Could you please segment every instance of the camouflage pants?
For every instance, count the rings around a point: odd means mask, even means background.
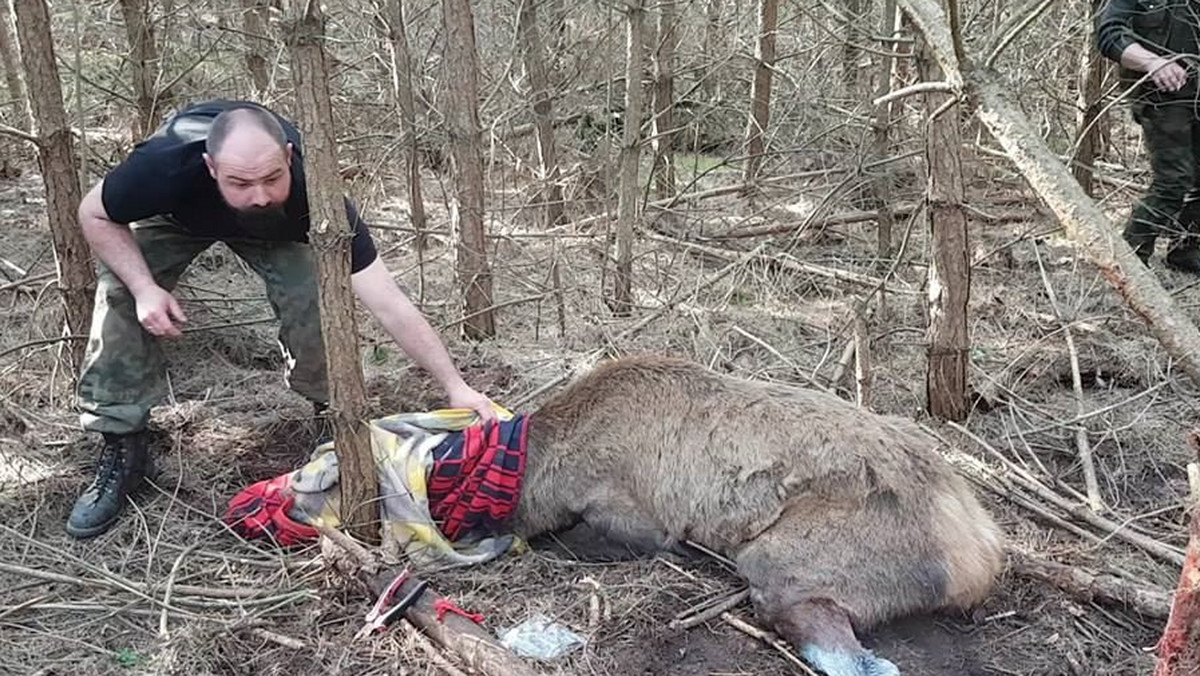
[[[1175,239],[1177,245],[1195,245],[1196,235],[1200,233],[1200,129],[1200,118],[1192,105],[1155,105],[1135,102],[1132,110],[1134,119],[1142,126],[1145,145],[1150,157],[1153,177],[1149,191],[1133,207],[1131,218],[1125,230],[1125,238],[1131,244],[1148,255],[1153,249],[1155,237],[1162,235]]]
[[[144,429],[150,409],[166,395],[165,362],[159,339],[146,332],[137,319],[135,300],[117,276],[104,265],[100,264],[91,329],[79,385],[79,401],[83,429],[96,432],[127,433]],[[323,340],[321,335],[315,265],[308,244],[251,240],[222,240],[264,280],[271,308],[280,321],[279,342],[285,358],[285,380],[289,387],[312,401],[328,402]],[[130,226],[156,284],[171,291],[194,258],[217,240],[194,236],[168,218],[156,217]]]

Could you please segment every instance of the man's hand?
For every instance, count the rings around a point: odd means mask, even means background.
[[[155,336],[175,339],[182,337],[182,331],[174,324],[187,322],[186,317],[177,301],[170,292],[157,285],[150,285],[135,296],[136,306],[139,323],[150,333]]]
[[[1151,78],[1160,90],[1172,92],[1178,91],[1186,85],[1187,79],[1187,72],[1179,63],[1159,56],[1148,64],[1147,72],[1151,73]]]
[[[480,417],[482,422],[492,422],[496,420],[496,414],[489,399],[484,395],[471,388],[465,382],[460,385],[448,391],[449,403],[451,408],[465,408],[474,410]]]
[[[446,392],[452,407],[475,410],[484,422],[495,421],[496,414],[488,398],[468,386],[455,366],[436,332],[403,292],[398,287],[382,261],[378,257],[374,262],[351,276],[352,285],[357,296],[380,322],[404,352],[437,379]]]

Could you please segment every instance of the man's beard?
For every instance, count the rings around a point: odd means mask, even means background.
[[[282,230],[287,221],[287,216],[284,206],[281,204],[262,207],[249,207],[241,209],[234,209],[235,219],[239,229],[252,236],[265,237],[275,234]]]

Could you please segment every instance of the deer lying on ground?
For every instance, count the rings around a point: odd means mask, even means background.
[[[631,358],[605,364],[557,394],[531,416],[526,471],[514,528],[526,538],[584,523],[619,547],[639,552],[680,549],[685,541],[695,542],[731,558],[749,585],[752,603],[760,619],[795,646],[806,660],[830,676],[892,676],[900,673],[894,664],[864,649],[854,632],[896,617],[948,607],[966,608],[984,599],[1003,564],[1003,540],[997,528],[964,481],[937,452],[938,442],[911,421],[864,411],[830,394],[720,375],[686,362],[659,358]]]

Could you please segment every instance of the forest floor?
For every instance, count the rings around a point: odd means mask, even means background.
[[[370,642],[351,642],[370,600],[326,570],[316,549],[282,550],[237,538],[218,521],[230,497],[252,482],[287,472],[305,462],[314,442],[307,403],[284,387],[273,322],[245,323],[270,316],[260,281],[220,245],[196,259],[178,292],[196,332],[169,346],[171,396],[152,414],[153,445],[162,471],[156,483],[109,533],[84,543],[68,539],[62,526],[75,496],[89,480],[97,442],[80,433],[54,345],[23,349],[0,358],[0,674],[140,674],[441,673],[403,628]],[[637,309],[632,318],[613,319],[601,299],[604,229],[598,224],[564,230],[557,239],[540,236],[532,209],[509,209],[491,223],[499,338],[479,344],[460,342],[452,326],[441,331],[470,382],[502,404],[532,411],[528,395],[603,348],[608,355],[655,352],[689,357],[721,372],[803,385],[815,380],[853,398],[854,368],[840,369],[854,303],[871,287],[756,260],[734,266],[663,239],[664,231],[740,255],[761,240],[712,238],[735,227],[802,220],[823,193],[769,188],[753,210],[736,194],[692,203],[669,217],[652,209],[636,252]],[[964,427],[1059,490],[1084,489],[1071,421],[1079,414],[1065,339],[1039,270],[1039,256],[1072,329],[1080,363],[1088,433],[1109,517],[1178,548],[1185,546],[1186,438],[1197,415],[1196,392],[1094,268],[1082,260],[1011,174],[972,179],[969,202],[975,213],[1007,217],[972,221],[971,373],[974,408]],[[776,652],[718,619],[684,632],[667,627],[677,613],[738,588],[739,580],[715,563],[657,559],[601,564],[576,561],[554,549],[538,548],[476,568],[432,575],[429,582],[464,608],[484,613],[488,630],[509,627],[541,611],[586,637],[586,647],[539,669],[546,674],[760,675],[802,673]],[[866,632],[864,641],[911,676],[1148,674],[1163,621],[1117,606],[1081,600],[1009,570],[977,611],[914,618]],[[918,219],[872,324],[872,407],[937,426],[924,414],[924,294],[926,230]],[[56,298],[45,273],[54,271],[39,178],[28,175],[0,183],[0,257],[40,280],[11,289],[0,276],[0,351],[58,334]],[[981,492],[1016,551],[1119,576],[1153,588],[1173,589],[1179,569],[1103,533],[1093,542],[1048,523],[1008,499]],[[431,224],[438,232],[420,267],[404,230],[375,230],[387,263],[440,329],[461,313],[452,302],[453,250],[441,197],[430,199]],[[372,415],[442,406],[442,393],[364,315],[360,323]],[[877,279],[873,222],[803,229],[795,241],[794,260]],[[1161,266],[1153,262],[1160,279],[1193,321],[1200,319],[1200,284]],[[398,188],[369,205],[367,220],[385,226],[407,224]],[[561,335],[548,269],[558,256],[565,295],[565,334]],[[787,234],[772,239],[766,252],[778,260],[790,245]],[[992,462],[979,446],[955,435],[964,453]],[[1114,195],[1110,214],[1121,219],[1131,193]],[[698,188],[730,183],[736,178],[715,170]],[[659,316],[637,332],[627,330],[654,312]],[[488,205],[521,200],[495,192]],[[602,601],[598,618],[588,610],[594,594]],[[752,621],[748,604],[731,612]],[[904,218],[897,224],[897,243],[908,229]],[[440,184],[431,180],[426,195],[440,195]],[[211,590],[239,590],[220,599]]]

